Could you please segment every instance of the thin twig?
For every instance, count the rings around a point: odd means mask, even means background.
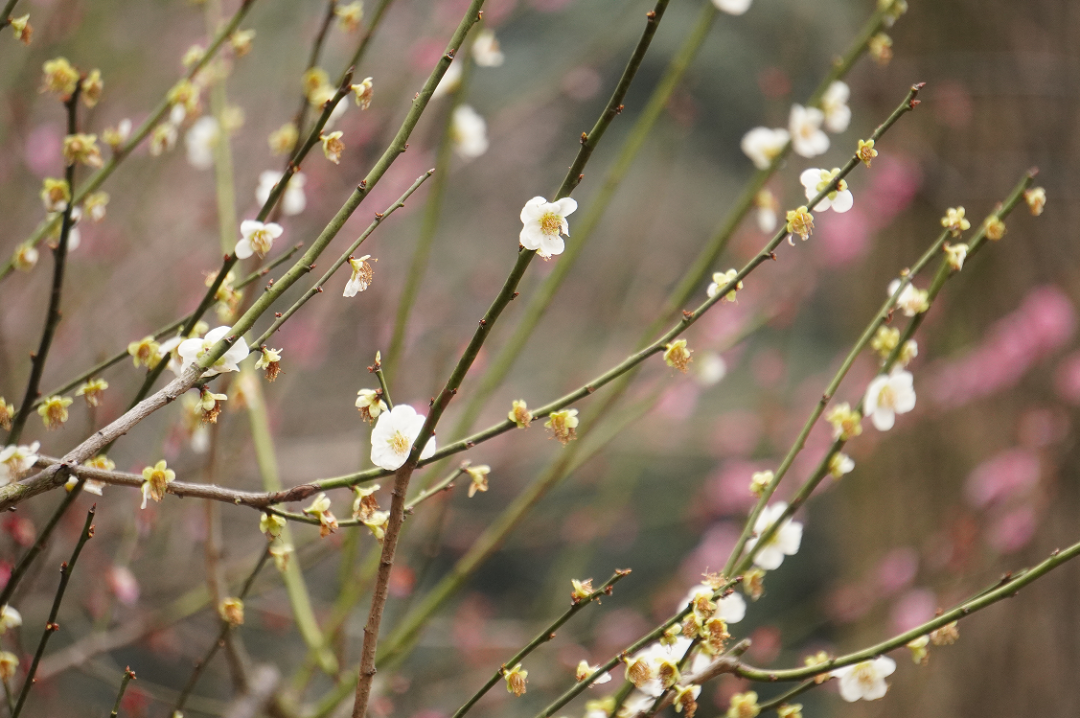
[[[636,651],[660,637],[671,626],[679,621],[690,612],[692,606],[687,606],[604,664],[602,668],[610,669],[616,665],[620,655]],[[587,686],[579,684],[570,689],[535,718],[548,718],[582,691]],[[997,210],[998,217],[1005,216],[1019,201],[1025,181],[1031,183],[1030,172],[1010,197],[1004,206]],[[792,499],[792,505],[805,500],[804,495],[808,497],[812,490],[815,481],[825,474],[820,463],[818,468],[796,497]],[[755,546],[755,550],[767,544],[770,538],[789,515],[785,510],[786,515],[777,520],[767,531],[763,532]],[[722,595],[736,583],[736,579],[730,578],[714,593],[714,597]],[[737,573],[747,567],[755,554],[753,549],[740,564],[734,568]],[[789,680],[800,680],[803,676],[794,676]],[[752,526],[754,522],[748,519],[747,526]],[[809,206],[817,205],[818,197]],[[1080,543],[1075,548],[1080,553]],[[895,297],[890,297],[890,302],[894,301]],[[838,449],[834,448],[829,455]],[[822,463],[826,468],[828,463]]]
[[[61,578],[46,625],[28,672],[11,718],[17,718],[24,705],[30,690],[34,682],[34,678],[46,646],[51,635],[60,629],[57,619],[59,609],[72,572],[85,544],[94,534],[93,520],[96,512],[96,505],[89,509],[82,531],[69,561],[62,563],[60,568]]]
[[[116,364],[130,357],[129,352],[125,349],[104,360],[63,385],[45,394],[50,396],[66,394],[90,379]],[[238,290],[263,277],[279,265],[287,261],[298,251],[303,247],[303,242],[298,242],[283,253],[259,269],[250,273],[241,280],[233,285],[234,289]],[[154,331],[151,336],[156,340],[173,333],[191,320],[193,313],[174,321]],[[34,409],[42,402],[40,398],[34,402]]]
[[[166,95],[151,112],[126,143],[116,149],[112,157],[77,189],[71,186],[72,197],[70,203],[76,206],[83,202],[87,196],[97,190],[127,156],[148,136],[158,123],[170,111],[171,105]],[[225,41],[232,35],[254,4],[255,0],[242,0],[236,12],[227,24],[222,28],[209,44],[200,60],[191,66],[184,75],[183,79],[191,80],[212,60]],[[50,232],[54,230],[59,221],[57,218],[51,218],[40,225],[24,243],[32,246],[37,244]],[[14,269],[13,260],[9,260],[0,267],[0,281]]]
[[[318,66],[319,60],[327,33],[334,18],[338,0],[329,0],[323,17],[313,41],[307,64],[305,69],[310,70]],[[298,110],[294,116],[294,125],[298,133],[302,133],[310,103],[306,93],[302,93]]]
[[[490,306],[443,388],[435,399],[405,463],[396,473],[389,518],[383,541],[382,554],[368,618],[366,624],[352,718],[364,718],[375,673],[375,654],[381,620],[388,594],[390,575],[403,519],[405,497],[411,477],[424,447],[433,434],[439,420],[464,378],[502,312],[516,295],[516,288],[536,252],[527,250],[519,252],[517,261],[500,291]],[[622,110],[622,102],[652,40],[669,0],[658,0],[655,9],[647,14],[646,27],[606,107],[590,132],[582,135],[580,148],[555,198],[559,199],[570,195],[583,178],[583,170],[598,143],[614,118]],[[468,31],[478,19],[484,0],[474,0],[458,28],[459,45]]]
[[[256,339],[252,342],[253,346],[261,346],[297,311],[310,299],[323,291],[322,287],[342,265],[346,263],[359,246],[366,240],[383,221],[398,209],[405,206],[405,201],[434,173],[434,168],[417,178],[411,186],[391,205],[383,213],[376,213],[375,218],[367,228],[313,285],[284,312],[275,316],[275,321]]]
[[[117,718],[123,697],[129,682],[136,679],[136,673],[126,666],[124,673],[118,692],[110,718]]]
[[[831,659],[826,663],[805,667],[782,670],[766,670],[740,664],[733,672],[737,675],[756,681],[774,682],[783,681],[799,681],[829,672],[839,668],[874,658],[905,645],[911,641],[1004,599],[1014,596],[1018,591],[1055,568],[1080,555],[1080,541],[1063,550],[1054,550],[1049,557],[1035,566],[1015,576],[1007,578],[998,583],[996,588],[983,592],[976,598],[966,601],[917,627],[859,651]]]
[[[452,718],[462,718],[491,688],[495,686],[504,675],[504,670],[508,667],[512,668],[516,666],[538,647],[554,638],[558,629],[577,613],[595,600],[611,594],[613,586],[624,577],[630,574],[630,570],[617,570],[614,574],[603,584],[587,596],[574,600],[570,608],[544,629],[524,647],[510,659],[475,693],[453,714]]]
[[[13,420],[6,444],[17,444],[35,401],[39,395],[40,383],[54,334],[61,317],[60,307],[64,280],[69,238],[73,223],[74,201],[67,201],[63,212],[60,236],[57,245],[53,251],[54,267],[49,302],[44,326],[38,349],[31,357],[31,371],[20,407]],[[72,136],[78,133],[77,114],[77,104],[81,91],[81,81],[64,103],[67,113],[67,135]],[[65,180],[69,191],[74,185],[77,160],[72,157],[65,169]]]
[[[798,490],[780,516],[762,534],[752,550],[736,565],[739,558],[766,503],[802,448],[811,429],[836,391],[850,366],[894,307],[900,293],[911,280],[939,251],[950,233],[946,229],[906,276],[869,325],[832,380],[770,483],[763,492],[750,515],[724,569],[724,575],[736,575],[748,569],[756,553],[767,544],[779,529],[809,498],[818,484],[829,472],[830,461],[848,442],[842,437],[835,439],[810,476]],[[898,348],[911,338],[932,305],[946,280],[953,274],[947,260],[943,260],[928,293],[928,309],[912,318],[899,339]],[[1023,192],[1033,183],[1034,173],[1029,171],[1021,179],[1004,202],[991,214],[999,219],[1007,217],[1023,197]],[[888,373],[896,363],[900,351],[894,351],[882,366],[881,373]],[[984,221],[971,244],[977,248],[985,241],[986,224]],[[857,411],[861,419],[864,406],[860,403]]]
[[[219,633],[203,658],[195,664],[192,673],[177,699],[170,716],[183,711],[185,704],[206,666],[223,645],[228,633],[234,627],[222,617]],[[238,597],[241,601],[246,597],[258,574],[270,556],[269,545],[262,551],[254,568],[245,581]]]

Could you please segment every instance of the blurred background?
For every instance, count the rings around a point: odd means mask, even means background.
[[[786,209],[804,202],[797,175],[806,167],[839,165],[919,80],[927,82],[920,106],[885,135],[872,168],[853,171],[854,210],[819,215],[814,237],[753,273],[735,304],[720,304],[687,334],[699,370],[718,353],[726,375],[679,374],[656,359],[644,365],[614,418],[642,415],[601,446],[601,428],[571,471],[516,522],[514,534],[436,611],[407,659],[381,674],[375,716],[448,716],[504,661],[566,606],[572,578],[606,579],[616,567],[634,569],[611,597],[585,611],[528,661],[529,692],[517,700],[497,685],[474,714],[531,716],[569,686],[578,660],[601,662],[672,613],[703,571],[721,569],[750,505],[750,473],[776,467],[836,368],[881,302],[888,282],[936,237],[945,208],[962,204],[976,225],[1033,165],[1049,200],[1041,219],[1019,207],[1005,235],[949,283],[921,329],[913,370],[919,405],[885,435],[869,426],[848,448],[857,468],[840,481],[827,480],[804,512],[803,549],[767,578],[766,593],[731,632],[754,642],[745,659],[758,666],[791,667],[816,650],[848,652],[898,633],[1080,537],[1076,424],[1080,393],[1076,315],[1080,292],[1077,194],[1080,5],[1060,0],[909,0],[910,10],[891,30],[894,58],[885,66],[864,56],[850,74],[852,123],[821,159],[790,159],[768,186]],[[536,407],[580,385],[629,354],[754,170],[738,145],[749,128],[785,126],[791,103],[803,103],[875,8],[870,0],[757,0],[743,16],[720,14],[581,257],[512,371],[474,426],[500,421],[514,398]],[[404,357],[390,380],[395,400],[422,409],[443,381],[514,261],[520,207],[532,195],[551,196],[619,76],[651,4],[632,0],[488,0],[484,14],[506,57],[501,67],[471,67],[463,99],[487,120],[488,152],[473,159],[452,158],[430,261],[407,329]],[[140,512],[138,491],[116,487],[98,499],[98,532],[81,559],[32,698],[34,714],[107,713],[125,664],[140,676],[127,692],[125,715],[163,715],[218,629],[205,603],[207,511],[200,503],[169,498]],[[108,217],[80,224],[81,246],[70,255],[63,316],[43,382],[54,386],[194,308],[221,256],[214,172],[189,165],[182,140],[161,158],[141,148],[107,181]],[[58,55],[103,74],[106,93],[84,123],[96,133],[126,117],[139,123],[179,76],[184,51],[207,38],[203,10],[182,1],[21,0],[36,30],[29,49],[0,35],[0,252],[5,258],[41,221],[40,181],[62,175],[63,110],[54,97],[38,94],[41,64]],[[284,348],[283,377],[263,387],[285,486],[368,467],[368,429],[352,405],[357,389],[377,386],[366,368],[388,345],[432,183],[372,235],[362,252],[378,258],[371,289],[344,300],[342,272],[269,343]],[[830,685],[803,696],[804,716],[1077,716],[1080,696],[1071,679],[1080,669],[1079,565],[1066,565],[1018,595],[962,622],[957,645],[932,650],[929,667],[915,666],[903,650],[887,697],[872,703],[845,704]],[[307,209],[280,220],[286,231],[274,251],[314,238],[385,147],[465,8],[465,0],[394,0],[357,75],[374,77],[375,99],[367,112],[351,106],[338,123],[347,147],[339,166],[314,151],[304,164]],[[444,578],[498,515],[567,452],[536,426],[489,441],[464,456],[491,466],[490,491],[466,498],[463,487],[424,504],[406,526],[384,627],[391,629]],[[243,26],[257,30],[252,53],[231,63],[227,94],[246,119],[231,140],[238,217],[253,218],[260,172],[281,167],[265,138],[295,113],[310,45],[325,12],[324,2],[257,0]],[[181,479],[261,489],[245,412],[225,411],[208,454],[197,452],[181,406],[171,406],[139,425],[111,454],[119,469],[135,471],[164,457]],[[568,242],[650,93],[704,6],[701,0],[673,0],[625,104],[584,174]],[[0,396],[20,400],[45,311],[52,260],[44,248],[39,266],[0,283]],[[349,528],[320,541],[313,526],[293,529],[315,616],[325,622],[342,586],[357,585],[374,539]],[[271,567],[257,581],[240,636],[253,663],[273,663],[288,678],[306,659],[287,593]],[[450,99],[434,99],[402,155],[334,243],[321,268],[435,161]],[[2,641],[27,663],[55,588],[55,565],[69,553],[92,498],[83,495],[14,601],[27,623]],[[94,413],[77,403],[64,430],[46,433],[34,416],[23,438],[57,456],[121,413],[143,379],[126,360],[105,374],[111,387]],[[440,428],[439,443],[449,442],[464,401],[545,277],[562,260],[536,261]],[[254,510],[221,506],[223,564],[233,587],[247,574],[262,545]],[[61,499],[54,491],[3,518],[0,557],[9,571]],[[221,656],[197,686],[187,714],[222,714],[233,691]],[[750,217],[741,225],[716,269],[741,266],[767,240]],[[333,641],[347,672],[358,661],[366,596]],[[788,495],[823,453],[829,432],[819,425],[779,494]],[[358,41],[334,26],[320,64],[335,79]],[[746,685],[729,676],[704,688],[700,711],[715,716]],[[877,368],[869,354],[858,360],[836,400],[856,402]],[[316,702],[333,681],[316,674],[302,700]],[[338,517],[349,516],[348,493],[333,496]],[[559,713],[580,716],[581,700]],[[301,280],[283,307],[309,285]]]

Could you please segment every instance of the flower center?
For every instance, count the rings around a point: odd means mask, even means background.
[[[411,443],[407,437],[399,431],[395,431],[388,441],[389,445],[394,452],[400,454],[406,453],[409,449]]]
[[[557,214],[549,212],[540,218],[540,224],[542,232],[546,235],[551,236],[559,236],[561,232],[562,218]]]
[[[268,233],[264,228],[256,231],[251,235],[250,242],[252,246],[258,253],[263,254],[267,253],[271,248],[272,241]]]
[[[876,683],[877,677],[875,672],[871,666],[867,664],[861,664],[854,669],[853,674],[858,684],[866,688],[870,688]]]
[[[880,406],[890,409],[894,407],[896,398],[895,393],[891,386],[886,385],[880,390],[878,399]]]

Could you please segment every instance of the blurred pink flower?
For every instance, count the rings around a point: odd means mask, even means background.
[[[683,561],[680,568],[680,576],[686,582],[692,584],[700,583],[702,574],[706,571],[718,571],[724,564],[739,537],[739,527],[732,523],[727,521],[715,523],[705,531],[699,544]]]
[[[1058,365],[1055,375],[1055,386],[1060,398],[1074,405],[1080,405],[1080,350],[1064,358]]]
[[[842,624],[854,622],[867,613],[873,605],[873,598],[865,587],[857,584],[847,584],[834,589],[830,595],[825,610],[834,622]]]
[[[932,591],[925,589],[912,589],[901,596],[892,607],[890,622],[892,634],[905,632],[933,618],[935,614],[937,600],[935,595]]]
[[[1013,448],[999,453],[977,466],[968,477],[965,488],[966,495],[970,503],[977,508],[984,508],[991,504],[1005,501],[1020,493],[1027,492],[1038,483],[1040,472],[1039,457],[1026,449]]]
[[[950,407],[960,406],[974,399],[992,394],[1014,385],[1036,363],[1065,344],[1076,330],[1076,315],[1074,307],[1063,291],[1054,286],[1042,286],[1031,291],[1016,310],[998,321],[990,328],[983,343],[958,359],[938,362],[930,368],[928,383],[931,390],[928,395],[939,404]]]
[[[530,0],[530,3],[533,8],[541,12],[556,12],[565,8],[571,4],[574,0]]]
[[[939,122],[955,129],[962,129],[970,124],[973,114],[973,105],[971,96],[967,89],[961,82],[953,80],[946,80],[936,83],[932,92],[931,105],[934,109],[936,118]]]
[[[1070,435],[1071,424],[1068,414],[1064,409],[1056,408],[1035,408],[1025,411],[1021,416],[1018,428],[1018,435],[1020,443],[1025,447],[1035,449],[1044,448],[1066,439]]]
[[[137,579],[129,568],[125,566],[112,566],[109,570],[107,578],[110,589],[120,603],[126,606],[132,606],[138,601],[140,594],[140,589]]]
[[[707,479],[704,489],[705,497],[708,503],[708,507],[714,515],[743,514],[756,502],[756,498],[750,493],[749,487],[753,473],[770,469],[775,467],[763,462],[752,462],[736,459],[723,462],[715,472]]]
[[[655,410],[658,415],[672,421],[683,421],[692,416],[702,389],[695,381],[677,381],[662,393]],[[678,377],[678,373],[674,373]]]
[[[918,554],[912,547],[900,547],[888,552],[878,565],[877,576],[878,584],[885,596],[891,595],[910,584],[914,579],[918,570],[919,562]]]
[[[48,176],[62,177],[64,165],[62,157],[62,149],[63,131],[59,125],[51,124],[44,124],[33,129],[27,137],[24,150],[24,158],[27,166],[31,172],[40,178]]]
[[[784,379],[787,371],[786,363],[782,354],[778,349],[770,347],[756,353],[751,361],[752,372],[757,383],[764,388],[777,388]]]
[[[916,161],[900,156],[883,155],[875,160],[873,170],[870,174],[870,186],[860,194],[867,209],[867,214],[874,222],[873,230],[888,225],[895,216],[906,208],[913,200],[921,185],[921,175]]]
[[[1006,554],[1016,552],[1025,546],[1034,536],[1037,521],[1034,509],[1028,506],[1021,506],[1001,516],[989,528],[986,538],[989,545],[1000,553]]]
[[[845,213],[828,212],[821,215],[814,234],[817,241],[814,245],[816,258],[820,265],[827,267],[840,267],[861,257],[868,247],[872,224],[863,211],[857,207]]]
[[[756,628],[750,635],[751,645],[746,654],[755,665],[767,665],[773,662],[778,656],[782,647],[782,638],[780,630],[776,626],[769,625]]]
[[[716,419],[712,429],[712,445],[715,450],[715,454],[725,456],[737,456],[749,454],[759,443],[763,426],[761,417],[757,413],[737,410],[721,415]]]

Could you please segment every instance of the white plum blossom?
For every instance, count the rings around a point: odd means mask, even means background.
[[[205,116],[198,119],[185,134],[185,143],[188,163],[200,170],[212,168],[214,162],[214,152],[220,137],[220,128],[217,120],[211,116]]]
[[[303,212],[306,207],[306,196],[304,191],[305,177],[301,172],[296,172],[291,178],[281,200],[282,212],[287,216],[292,216]],[[268,170],[261,173],[259,179],[259,184],[256,190],[256,198],[260,205],[265,204],[273,188],[284,174],[274,170]],[[340,107],[346,103],[339,103]]]
[[[803,528],[801,523],[793,521],[789,517],[778,529],[770,540],[756,553],[753,563],[765,570],[774,570],[782,564],[785,555],[793,555],[798,552],[801,542]],[[786,502],[778,502],[763,509],[754,526],[756,537],[747,542],[747,549],[751,551],[756,545],[759,537],[782,516],[788,506]]]
[[[920,290],[915,287],[909,282],[901,292],[897,300],[896,306],[900,308],[906,316],[911,317],[926,311],[929,307],[928,294],[926,290]],[[892,296],[900,286],[901,279],[895,279],[888,285],[887,292],[888,296]]]
[[[29,445],[12,445],[0,450],[0,486],[6,485],[18,479],[33,467],[38,458],[37,453],[41,443],[36,441]]]
[[[413,444],[418,436],[426,417],[417,413],[410,405],[400,404],[389,411],[380,413],[376,424],[371,433],[371,460],[377,466],[389,471],[395,471],[403,465],[408,457]],[[431,437],[423,448],[419,458],[424,459],[429,458],[436,450],[435,438]]]
[[[462,73],[462,65],[458,62],[452,62],[436,87],[431,96],[432,99],[444,96],[454,91],[460,85]]]
[[[493,31],[486,29],[478,33],[472,45],[472,52],[473,58],[477,65],[483,67],[497,67],[502,65],[505,59],[498,42]]]
[[[739,593],[731,593],[730,595],[715,600],[716,610],[713,615],[722,619],[730,625],[742,621],[746,613],[746,606],[745,599]],[[691,589],[679,607],[683,607],[700,596],[711,597],[716,589],[708,584],[699,584]]]
[[[830,209],[841,214],[851,209],[853,205],[853,197],[844,179],[840,179],[835,189],[830,191],[813,209],[816,213]],[[806,196],[808,201],[813,199],[831,183],[835,176],[839,173],[839,169],[829,170],[814,168],[810,168],[801,172],[800,181],[804,187]]]
[[[522,209],[520,216],[523,226],[519,236],[520,244],[527,249],[536,251],[539,256],[546,259],[564,252],[565,245],[562,235],[569,236],[566,217],[577,209],[577,202],[568,196],[550,204],[544,197],[537,196],[529,200]]]
[[[707,387],[714,385],[723,379],[727,372],[727,365],[723,358],[715,352],[705,352],[700,354],[693,366],[692,375],[699,385]]]
[[[824,113],[818,108],[807,108],[795,103],[792,107],[789,119],[789,130],[794,151],[801,156],[811,158],[822,154],[828,150],[830,142],[827,135],[820,129],[824,119]]]
[[[790,133],[784,129],[772,129],[764,127],[758,127],[747,132],[742,139],[740,145],[741,149],[752,161],[758,169],[767,170],[774,158],[780,154],[791,139]]]
[[[720,11],[733,15],[740,15],[746,12],[752,3],[752,0],[712,0],[713,5]]]
[[[484,154],[489,146],[484,118],[471,107],[467,105],[460,105],[454,109],[450,130],[450,136],[454,149],[460,157],[467,160],[476,158]]]
[[[221,326],[207,332],[203,338],[193,338],[184,340],[178,345],[177,350],[184,368],[197,363],[201,357],[205,354],[220,340],[228,336],[233,328],[226,326]],[[220,373],[239,371],[238,363],[247,357],[249,353],[249,348],[245,340],[241,337],[207,370],[204,376],[214,376]]]
[[[351,275],[344,289],[343,294],[344,297],[353,297],[358,293],[366,290],[370,285],[373,278],[373,268],[371,264],[368,260],[371,259],[371,255],[365,255],[357,259],[350,256],[348,260],[351,268]]]
[[[824,126],[831,133],[842,133],[848,128],[851,117],[851,111],[847,104],[850,94],[850,87],[842,81],[837,80],[832,83],[822,97],[821,104],[824,115]]]
[[[777,214],[780,208],[778,201],[773,193],[767,189],[763,189],[756,194],[754,202],[755,208],[755,215],[758,227],[761,232],[765,234],[770,234],[774,232],[776,228],[778,220]]]
[[[23,622],[20,612],[10,605],[5,604],[0,609],[0,635],[4,634],[10,629],[21,626]]]
[[[852,702],[860,700],[875,700],[884,696],[888,688],[885,678],[893,673],[896,667],[895,661],[887,656],[881,656],[877,658],[841,668],[832,672],[833,676],[839,679],[839,687],[841,696],[845,701]]]
[[[896,414],[907,413],[915,407],[916,396],[913,386],[913,377],[911,373],[901,369],[895,369],[890,375],[878,375],[869,385],[864,400],[864,414],[869,417],[876,428],[881,431],[887,431],[893,427]]]
[[[272,247],[274,240],[283,234],[283,228],[275,222],[265,223],[254,220],[244,220],[240,226],[242,238],[235,247],[235,253],[238,259],[246,259],[257,253],[260,257],[265,257]]]

